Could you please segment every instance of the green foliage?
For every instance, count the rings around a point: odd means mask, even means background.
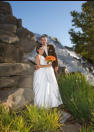
[[[74,18],[72,19],[73,25],[71,25],[78,29],[78,31],[75,31],[74,28],[70,29],[69,33],[71,36],[71,40],[74,45],[75,43],[75,50],[76,52],[81,54],[83,56],[89,60],[91,60],[94,64],[94,1],[88,1],[82,4],[82,12],[72,11],[71,14],[71,16]]]
[[[17,116],[16,112],[13,110],[12,109],[11,113],[7,110],[1,105],[0,106],[0,132],[11,132],[15,131],[22,132],[30,132],[28,130],[30,129],[28,128],[27,128],[21,115],[19,116]]]
[[[52,132],[56,132],[58,131],[58,127],[59,128],[63,125],[59,124],[59,119],[60,115],[58,114],[57,113],[55,108],[54,111],[49,110],[48,112],[47,109],[43,108],[36,108],[36,106],[32,106],[32,105],[30,106],[25,106],[27,107],[27,111],[24,111],[23,113],[24,117],[27,122],[27,125],[31,125],[31,129],[32,131],[36,131],[39,130],[41,132],[49,131]]]
[[[92,126],[87,126],[89,127],[86,126],[82,128],[81,127],[80,132],[94,132],[94,128],[93,130]]]
[[[94,110],[92,113],[91,123],[90,124],[94,131]]]
[[[70,112],[74,117],[77,121],[77,119],[82,123],[87,123],[91,121],[92,114],[91,114],[94,109],[94,90],[91,85],[87,82],[85,76],[83,74],[77,73],[73,73],[75,74],[69,74],[65,76],[63,75],[61,75],[58,81],[59,86],[62,99],[65,106]]]
[[[18,114],[13,110],[12,109],[11,113],[6,110],[1,104],[0,107],[0,132],[15,132],[13,131],[22,132],[37,132],[35,131],[40,132],[48,132],[46,131],[54,132],[58,132],[58,129],[63,125],[59,123],[59,121],[60,113],[59,115],[56,110],[55,108],[52,112],[52,110],[48,110],[44,108],[38,108],[34,106],[30,105],[31,106],[26,106],[26,109],[21,111],[20,114]]]

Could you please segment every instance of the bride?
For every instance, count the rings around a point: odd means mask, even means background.
[[[44,56],[42,56],[44,52],[44,49],[42,45],[38,45],[36,49],[37,54],[35,58],[36,63],[39,67],[39,69],[34,71],[33,83],[34,99],[34,105],[38,106],[39,107],[47,107],[45,108],[49,107],[47,108],[55,107],[60,106],[58,105],[63,104],[59,91],[58,85],[55,75],[54,70],[52,66],[52,64],[47,64],[47,61],[46,61]]]

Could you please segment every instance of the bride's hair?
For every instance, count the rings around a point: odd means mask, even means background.
[[[39,53],[38,51],[42,46],[42,44],[40,42],[36,48],[36,52]]]

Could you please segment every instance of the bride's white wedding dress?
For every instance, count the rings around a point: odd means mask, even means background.
[[[58,84],[55,76],[54,70],[52,66],[49,67],[41,68],[37,70],[34,71],[33,83],[34,97],[34,105],[38,106],[39,107],[56,107],[63,103],[61,99],[61,96],[60,96]],[[39,55],[40,60],[40,64],[43,65],[47,65],[47,61],[46,63],[45,58],[46,57]]]

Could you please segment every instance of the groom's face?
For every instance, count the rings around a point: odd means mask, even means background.
[[[46,37],[42,37],[40,40],[40,41],[42,45],[46,45],[47,43],[47,38]]]

